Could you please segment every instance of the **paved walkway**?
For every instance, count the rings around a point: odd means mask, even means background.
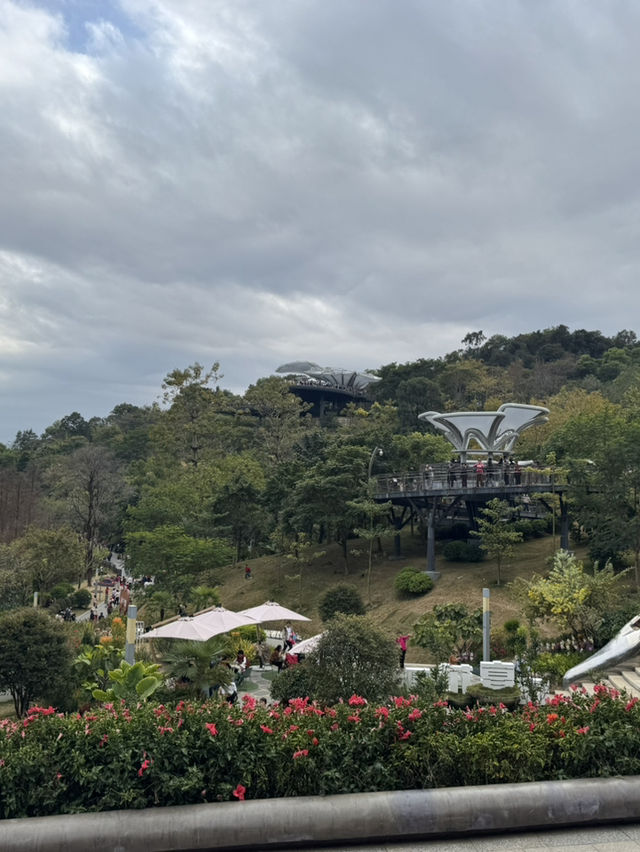
[[[272,701],[270,691],[272,681],[277,673],[277,668],[267,665],[262,669],[258,666],[251,666],[251,671],[248,677],[245,678],[239,688],[238,693],[241,701],[243,695],[248,694],[258,700],[265,697],[270,705]]]

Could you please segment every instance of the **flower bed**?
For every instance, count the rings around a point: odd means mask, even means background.
[[[0,816],[4,818],[258,798],[371,791],[633,774],[640,772],[640,705],[601,686],[594,697],[575,690],[569,699],[557,698],[543,706],[530,705],[514,713],[501,706],[454,711],[444,702],[424,706],[416,699],[395,698],[388,706],[370,705],[358,695],[332,708],[321,709],[305,699],[293,700],[286,709],[260,709],[249,696],[241,709],[215,703],[144,706],[132,709],[110,705],[82,716],[57,714],[52,708],[34,708],[23,722],[0,722]]]

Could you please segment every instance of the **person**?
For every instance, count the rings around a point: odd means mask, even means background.
[[[249,580],[252,579],[252,575],[250,566],[248,564],[245,564],[244,573],[245,580]]]
[[[424,473],[425,475],[425,482],[428,489],[430,489],[433,485],[434,474],[432,466],[430,464],[426,464]]]
[[[233,668],[238,673],[243,673],[247,670],[248,661],[242,649],[238,650],[236,659]]]
[[[234,680],[232,678],[230,682],[227,686],[221,685],[218,690],[218,695],[230,704],[234,704],[238,699],[238,693],[237,686]],[[230,668],[232,668],[229,663],[225,664]]]
[[[282,653],[282,646],[277,645],[271,653],[269,661],[271,665],[276,667],[280,671],[281,671],[284,661]]]
[[[485,467],[482,461],[478,461],[475,466],[476,478],[476,487],[483,487],[485,479]]]
[[[269,650],[267,645],[264,639],[261,639],[256,645],[257,655],[259,663],[260,669],[264,668],[264,666],[269,660]]]
[[[490,487],[494,485],[495,473],[495,467],[491,456],[488,460],[486,469],[487,473],[487,483]]]
[[[289,621],[288,621],[283,629],[283,649],[285,653],[288,650],[293,646],[294,642],[294,632]]]
[[[407,643],[411,635],[401,635],[396,638],[395,642],[399,645],[400,651],[400,668],[403,669],[404,668],[405,660],[407,649]]]
[[[259,707],[263,709],[267,709],[269,705],[268,706],[268,702],[266,698],[263,697],[259,699],[258,703]]]
[[[448,483],[449,487],[453,487],[455,484],[455,466],[453,461],[449,461],[447,471],[448,479]]]
[[[461,482],[463,488],[467,488],[467,467],[466,463],[461,460],[460,464]]]
[[[521,478],[522,470],[516,460],[514,467],[514,481],[517,486],[521,483]]]

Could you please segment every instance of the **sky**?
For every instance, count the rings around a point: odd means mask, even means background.
[[[563,323],[571,329],[640,330],[640,110],[640,4],[635,0],[80,0],[0,0],[0,441],[10,444],[18,430],[43,428],[70,412],[103,417],[118,403],[150,404],[160,398],[162,378],[175,367],[221,362],[222,385],[238,393],[288,360],[304,360],[359,370],[451,352],[470,330],[510,336]]]

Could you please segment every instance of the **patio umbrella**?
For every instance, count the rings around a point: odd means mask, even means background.
[[[251,618],[253,622],[257,622],[261,623],[266,622],[282,620],[289,621],[310,621],[310,619],[294,611],[280,605],[274,601],[268,601],[261,605],[240,611],[239,615],[244,615]]]
[[[286,608],[273,601],[268,601],[263,604],[249,609],[240,611],[240,613],[251,617],[258,623],[283,620],[288,621],[298,620],[299,621],[310,621],[310,619],[300,614]],[[257,636],[259,636],[258,626],[256,629]]]
[[[295,654],[306,654],[316,649],[324,633],[320,633],[297,643],[291,648],[290,653]]]
[[[236,629],[242,626],[258,624],[258,619],[245,612],[236,612],[220,607],[214,607],[203,613],[194,617],[194,619],[212,631],[210,635],[215,635],[228,632]]]
[[[142,635],[143,639],[178,639],[205,642],[217,633],[202,623],[198,619],[190,617],[183,617],[154,629]]]

